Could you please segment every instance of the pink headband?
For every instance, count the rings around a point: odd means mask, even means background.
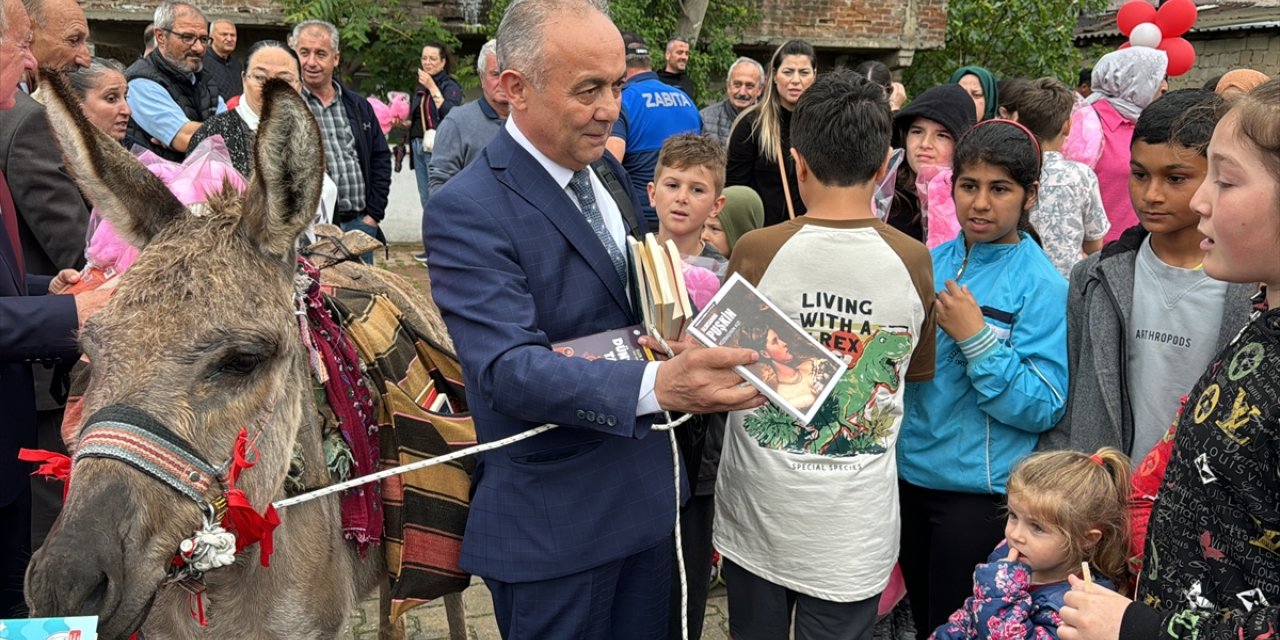
[[[1033,145],[1038,159],[1037,170],[1038,175],[1042,166],[1042,157],[1039,142],[1035,135],[1023,125],[1015,121],[1006,119],[990,119],[978,123],[965,133],[965,138],[978,128],[989,124],[1000,123],[1011,125],[1017,128],[1027,135]]]

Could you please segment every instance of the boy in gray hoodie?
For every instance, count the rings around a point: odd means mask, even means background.
[[[1066,413],[1055,428],[1041,436],[1039,449],[1072,449],[1090,452],[1104,446],[1115,447],[1140,461],[1166,432],[1176,413],[1181,396],[1187,393],[1216,353],[1247,323],[1253,286],[1214,281],[1203,272],[1202,234],[1197,230],[1199,218],[1190,208],[1190,199],[1203,181],[1207,170],[1206,149],[1222,108],[1222,100],[1211,92],[1196,89],[1171,92],[1145,109],[1136,125],[1131,148],[1130,195],[1140,222],[1102,250],[1076,265],[1071,272],[1067,311],[1070,384]]]

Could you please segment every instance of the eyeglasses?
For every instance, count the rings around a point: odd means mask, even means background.
[[[212,38],[206,35],[202,37],[192,33],[182,33],[176,32],[170,29],[166,29],[162,28],[161,30],[179,38],[182,43],[188,46],[193,46],[198,40],[203,46],[208,47],[212,42]]]
[[[298,78],[292,74],[285,73],[274,76],[267,76],[259,74],[250,74],[246,78],[260,86],[264,85],[271,78],[281,80],[291,85],[296,85],[298,81]]]

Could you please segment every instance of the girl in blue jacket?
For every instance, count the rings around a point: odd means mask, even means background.
[[[1002,538],[1004,517],[1001,509],[1012,464],[1033,450],[1039,434],[1053,427],[1062,414],[1068,386],[1065,317],[1067,285],[1033,237],[1027,214],[1035,201],[1042,160],[1036,139],[1023,126],[1002,119],[980,123],[958,142],[953,158],[953,195],[962,235],[932,250],[935,282],[946,282],[933,310],[938,328],[936,374],[930,382],[907,384],[905,414],[898,443],[902,537],[901,565],[919,638],[926,638],[970,595],[972,570]]]

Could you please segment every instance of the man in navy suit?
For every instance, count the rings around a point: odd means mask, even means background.
[[[484,578],[493,596],[497,622],[504,638],[666,638],[676,496],[672,456],[667,435],[649,430],[664,410],[698,413],[757,407],[765,400],[731,370],[757,358],[749,349],[684,349],[661,364],[567,358],[551,351],[550,344],[638,323],[628,293],[624,212],[591,164],[600,159],[618,111],[625,66],[622,37],[606,16],[586,0],[525,0],[508,7],[497,36],[502,88],[511,100],[511,116],[481,156],[432,197],[433,214],[424,229],[434,293],[463,365],[468,403],[481,441],[493,441],[550,422],[560,428],[483,455],[477,468],[473,501],[462,547],[462,568]],[[605,158],[610,173],[626,185],[625,173],[610,156]],[[640,210],[634,195],[628,194],[627,210]]]
[[[18,617],[23,611],[22,581],[30,554],[30,489],[28,477],[33,465],[17,460],[18,448],[36,446],[36,405],[31,363],[73,361],[79,356],[73,333],[83,320],[103,306],[109,293],[92,292],[75,296],[41,295],[61,291],[79,279],[76,271],[64,271],[56,278],[26,274],[17,231],[17,215],[4,173],[0,172],[0,351],[0,487],[0,563],[0,618]],[[36,68],[30,47],[31,23],[20,0],[0,0],[0,111],[13,108],[21,75]]]

